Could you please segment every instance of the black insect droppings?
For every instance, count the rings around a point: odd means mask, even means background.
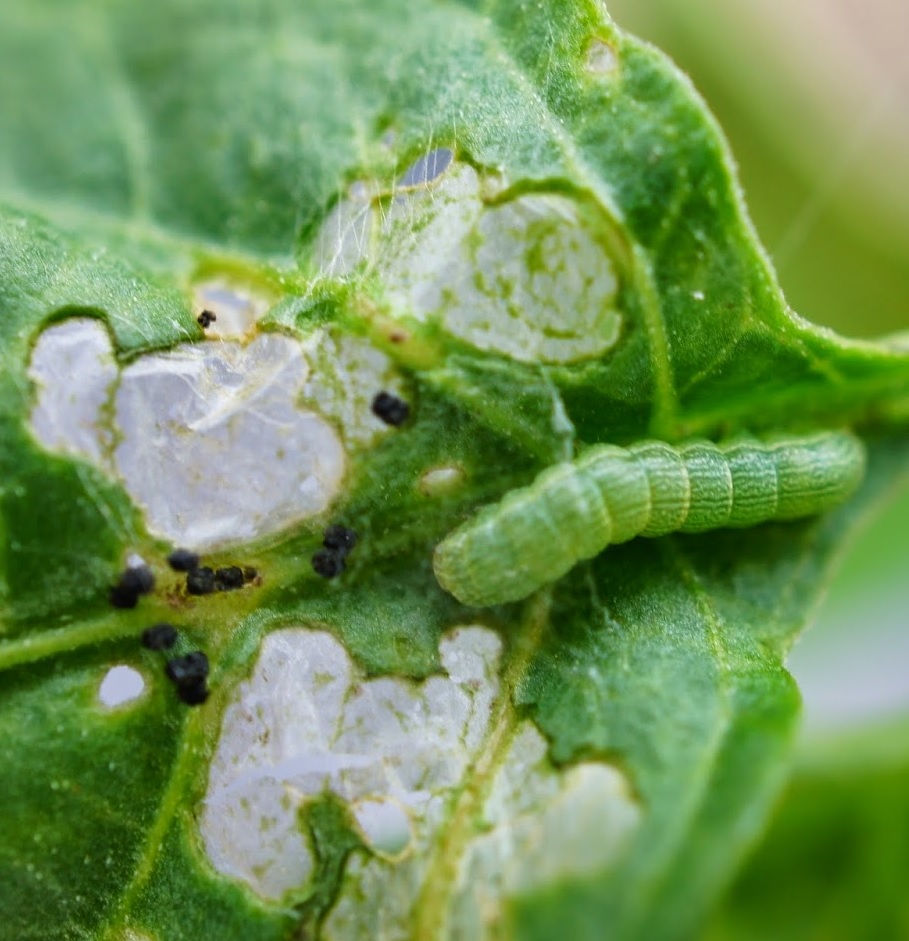
[[[116,584],[110,589],[109,596],[110,604],[114,607],[124,609],[136,608],[139,596],[151,592],[155,584],[155,579],[152,571],[146,564],[125,569],[120,575]]]
[[[220,568],[214,571],[214,588],[218,591],[227,591],[237,589],[243,586],[244,582],[244,574],[242,569],[237,566],[229,566]]]
[[[144,647],[151,650],[162,650],[171,648],[175,644],[178,635],[176,629],[173,625],[166,623],[159,623],[148,628],[143,631],[141,637],[141,642]]]
[[[108,597],[110,605],[119,609],[130,609],[135,608],[140,594],[118,583],[110,589]]]
[[[201,651],[194,651],[185,655],[173,658],[166,663],[165,672],[168,678],[177,685],[193,683],[206,679],[209,673],[209,662],[205,653]]]
[[[206,682],[209,672],[209,662],[207,656],[202,651],[194,651],[181,657],[177,657],[168,661],[165,668],[166,675],[175,685],[179,699],[189,705],[198,705],[206,701],[208,694]]]
[[[200,555],[189,550],[177,548],[167,557],[167,561],[172,570],[179,572],[189,572],[197,568],[200,563]]]
[[[207,700],[209,693],[205,681],[185,686],[177,686],[177,692],[178,698],[184,703],[191,706],[203,704]]]
[[[139,594],[145,594],[149,593],[154,589],[155,583],[155,577],[150,567],[146,565],[141,565],[128,568],[121,574],[120,581],[120,585],[126,585],[133,589]]]
[[[204,310],[197,316],[197,321],[203,329],[207,329],[211,324],[217,320],[216,314],[209,310]]]
[[[345,560],[355,546],[358,538],[356,532],[340,524],[333,524],[326,529],[323,535],[323,549],[317,551],[312,557],[312,565],[317,574],[325,578],[330,579],[339,575],[344,571],[346,564]]]
[[[321,576],[327,579],[331,579],[336,577],[344,571],[345,565],[344,556],[339,552],[329,549],[320,549],[312,557],[311,561],[314,571]]]
[[[348,555],[353,549],[357,543],[358,537],[356,532],[344,526],[335,524],[328,527],[325,531],[323,541],[323,546],[327,549],[334,551],[344,556]]]
[[[400,426],[406,421],[410,413],[410,408],[407,402],[388,392],[382,391],[375,396],[372,403],[372,412],[380,419],[387,424],[393,426]]]
[[[190,594],[197,595],[203,595],[211,593],[215,590],[215,573],[210,567],[204,566],[200,566],[187,573],[186,584],[187,590]]]

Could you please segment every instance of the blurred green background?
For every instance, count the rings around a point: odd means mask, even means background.
[[[634,0],[606,0],[617,23],[662,48],[689,75],[718,118],[732,145],[750,212],[792,307],[806,318],[852,336],[870,336],[909,329],[909,8],[907,0]],[[813,625],[796,647],[789,662],[805,696],[805,714],[792,777],[768,831],[705,933],[708,941],[909,941],[909,577],[909,494],[904,486],[848,551]]]
[[[610,12],[620,25],[661,47],[690,76],[715,113],[732,144],[753,219],[774,261],[791,305],[805,317],[851,335],[869,336],[909,327],[905,300],[909,283],[906,248],[909,244],[909,57],[909,4],[904,0],[672,0],[606,0]]]

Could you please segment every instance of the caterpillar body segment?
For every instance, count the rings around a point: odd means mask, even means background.
[[[440,585],[465,604],[480,606],[516,601],[566,574],[576,563],[601,553],[606,547],[640,536],[656,537],[675,532],[698,533],[718,528],[747,527],[771,520],[789,520],[821,513],[843,502],[857,488],[865,471],[865,448],[859,439],[848,432],[825,432],[803,437],[784,437],[766,441],[743,439],[719,444],[700,440],[677,446],[658,441],[638,442],[625,449],[611,444],[592,447],[577,459],[548,468],[529,486],[514,490],[447,536],[436,548],[433,567]]]

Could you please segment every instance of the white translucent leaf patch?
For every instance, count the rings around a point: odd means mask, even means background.
[[[218,279],[198,284],[194,289],[194,301],[197,308],[211,313],[216,318],[204,329],[209,338],[245,337],[254,333],[257,321],[266,311],[269,306],[267,300],[245,291],[240,290]]]
[[[546,742],[531,722],[523,723],[495,781],[484,808],[482,834],[472,842],[462,864],[451,921],[450,936],[460,939],[482,938],[496,928],[501,917],[501,899],[521,895],[558,882],[603,871],[616,860],[638,823],[640,808],[632,801],[626,780],[614,767],[590,761],[573,766],[558,775],[546,768]]]
[[[374,194],[361,182],[350,187],[346,198],[340,201],[323,221],[316,242],[316,262],[321,273],[330,277],[342,277],[350,274],[370,252],[370,243],[374,233],[376,216],[373,205]]]
[[[307,357],[312,367],[312,372],[302,391],[302,401],[313,406],[320,412],[334,421],[348,444],[363,447],[370,446],[389,431],[389,427],[372,412],[372,403],[378,391],[386,391],[400,398],[406,398],[404,383],[390,358],[364,339],[328,330],[318,332],[305,344]]]
[[[214,867],[272,901],[306,888],[317,867],[307,828],[307,806],[328,790],[346,803],[365,849],[349,859],[341,893],[322,928],[325,938],[403,938],[411,936],[413,916],[459,794],[471,786],[475,763],[501,734],[496,720],[502,643],[495,631],[473,626],[455,629],[442,639],[439,650],[443,673],[419,683],[393,678],[363,679],[342,645],[328,633],[296,627],[267,636],[250,679],[240,685],[226,712],[200,819],[202,841]],[[577,874],[593,874],[612,864],[626,845],[640,813],[620,773],[605,764],[590,762],[559,772],[549,764],[545,740],[530,722],[519,725],[484,788],[475,816],[460,824],[472,830],[457,861],[458,884],[450,887],[449,935],[480,938],[493,927],[488,912],[500,909],[504,899]]]
[[[133,501],[144,510],[151,533],[194,549],[222,547],[265,536],[325,511],[342,490],[350,449],[370,445],[390,429],[371,413],[371,399],[382,390],[405,394],[399,377],[388,358],[363,340],[320,332],[303,344],[282,334],[258,334],[247,342],[227,341],[182,344],[167,352],[144,355],[119,371],[109,335],[101,321],[75,318],[44,330],[35,344],[28,370],[37,391],[30,424],[37,439],[50,451],[82,457],[122,482]]]
[[[150,528],[191,546],[203,548],[251,539],[324,511],[340,490],[345,467],[345,451],[333,427],[320,416],[295,404],[309,372],[299,343],[282,335],[260,335],[250,343],[186,344],[169,352],[146,356],[124,369],[116,398],[116,421],[124,437],[115,452],[115,464],[133,498],[145,509]]]
[[[108,333],[101,321],[88,318],[74,318],[49,327],[42,332],[34,348],[28,369],[29,378],[35,383],[38,392],[37,401],[31,416],[31,424],[37,438],[50,450],[84,457],[95,463],[102,464],[112,445],[112,436],[104,424],[102,413],[109,401],[119,373]]]
[[[449,333],[478,348],[530,362],[563,363],[601,355],[617,343],[623,318],[616,307],[618,276],[603,237],[580,210],[575,199],[556,193],[528,194],[492,201],[502,182],[479,175],[471,166],[453,161],[450,150],[440,148],[419,159],[398,182],[391,195],[372,192],[363,183],[351,190],[325,221],[318,240],[318,260],[322,273],[332,276],[348,275],[361,263],[381,276],[389,301],[398,314],[441,324]]]
[[[431,468],[424,472],[418,482],[418,488],[423,495],[429,497],[439,497],[457,491],[463,484],[466,478],[465,470],[460,465],[445,465]]]
[[[600,39],[594,39],[589,44],[586,57],[586,66],[589,73],[599,76],[611,74],[617,69],[618,62],[616,53],[612,46]]]

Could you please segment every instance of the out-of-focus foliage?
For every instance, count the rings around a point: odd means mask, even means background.
[[[728,3],[723,0],[649,0],[610,0],[609,9],[620,24],[660,46],[689,74],[718,117],[732,144],[755,223],[776,264],[789,303],[806,317],[852,335],[873,335],[906,327],[907,265],[909,238],[909,113],[904,106],[909,89],[909,71],[905,64],[905,39],[909,25],[909,6],[889,0],[768,0],[758,4]]]
[[[896,766],[807,771],[796,777],[765,840],[705,936],[705,941],[852,941],[856,939],[900,939],[909,937],[909,841],[909,757]],[[890,731],[909,738],[909,727]]]

